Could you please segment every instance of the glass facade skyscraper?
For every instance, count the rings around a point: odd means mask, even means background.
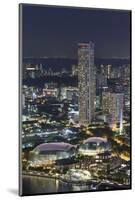
[[[92,42],[88,42],[90,43],[79,43],[78,46],[78,79],[79,97],[79,124],[82,125],[87,125],[91,123],[94,117],[95,103],[96,92],[95,89],[95,77],[94,58],[94,43]]]

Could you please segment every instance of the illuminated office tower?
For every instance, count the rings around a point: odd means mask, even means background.
[[[120,135],[123,128],[122,125],[123,127],[123,111],[124,97],[123,93],[116,93],[104,92],[102,95],[102,105],[103,111],[105,114],[109,114],[111,118],[111,124],[112,124],[114,128],[116,124],[119,123],[120,123],[119,130]]]
[[[91,123],[94,117],[95,103],[96,96],[95,85],[95,77],[94,58],[94,44],[91,42],[87,43],[79,43],[78,46],[78,79],[79,97],[79,124],[82,125],[87,125]]]
[[[111,74],[112,66],[110,65],[105,65],[107,66],[102,65],[100,66],[101,70],[101,74],[104,75],[105,78],[111,78]]]
[[[123,113],[123,97],[124,97],[123,93],[115,93],[107,92],[103,92],[102,95],[102,106],[104,113],[109,114],[110,114],[113,122],[120,122],[121,120],[121,116]]]
[[[111,78],[111,73],[112,65],[109,65],[105,66],[106,68],[105,74],[106,78],[109,78],[107,79]]]
[[[111,93],[109,92],[102,92],[102,107],[104,114],[110,114],[110,105],[111,97]]]
[[[112,93],[111,96],[110,109],[110,113],[112,113],[112,119],[115,123],[116,120],[116,122],[120,122],[121,120],[121,118],[123,114],[123,94],[121,93]]]

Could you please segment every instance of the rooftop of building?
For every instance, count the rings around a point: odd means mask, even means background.
[[[54,150],[59,151],[65,151],[69,150],[74,147],[74,146],[68,143],[60,142],[55,142],[53,143],[44,143],[39,145],[34,149],[37,149],[41,151],[56,151]]]

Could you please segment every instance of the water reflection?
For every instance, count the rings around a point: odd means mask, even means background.
[[[80,191],[84,191],[89,190],[88,186],[73,186],[70,184],[64,183],[58,180],[53,179],[49,178],[40,177],[32,176],[28,176],[24,175],[23,178],[23,195],[32,194],[49,193],[65,192]]]

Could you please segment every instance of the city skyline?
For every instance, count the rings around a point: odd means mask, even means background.
[[[49,7],[28,5],[28,6],[24,4],[23,9],[23,47],[23,57],[45,57],[43,56],[52,57],[70,57],[77,58],[77,44],[80,42],[86,42],[93,41],[95,44],[95,57],[104,58],[120,57],[129,58],[130,56],[130,11],[110,10],[96,9],[88,9],[61,7]],[[63,16],[61,19],[61,15]]]
[[[20,195],[43,194],[85,191],[101,191],[123,189],[131,189],[131,106],[130,102],[131,86],[130,81],[131,73],[130,50],[130,11],[74,8],[68,7],[36,6],[24,4],[21,6],[22,18],[22,35],[23,43],[21,48],[22,56],[21,62],[22,72],[22,85],[21,124],[20,137],[21,141],[20,162],[22,167],[20,170]],[[114,58],[125,57],[130,59],[101,59],[104,57]]]

